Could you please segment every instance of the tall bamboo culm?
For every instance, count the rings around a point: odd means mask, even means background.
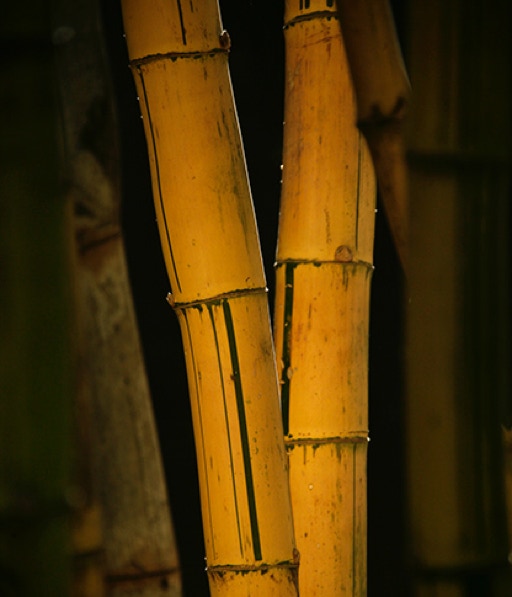
[[[123,0],[123,17],[129,54],[141,106],[149,152],[155,204],[162,245],[172,290],[169,300],[179,317],[186,358],[199,472],[208,575],[212,595],[297,595],[296,558],[278,395],[278,387],[265,284],[256,225],[228,70],[229,36],[222,30],[217,0],[182,2]]]
[[[285,112],[282,192],[276,270],[275,340],[280,380],[285,441],[289,457],[290,481],[296,539],[300,554],[299,583],[302,595],[366,595],[366,462],[368,438],[368,321],[376,192],[373,169],[366,143],[357,129],[355,99],[336,10],[332,2],[288,0],[285,4]]]
[[[100,5],[96,0],[59,0],[53,5],[54,37],[56,48],[67,198],[74,207],[73,229],[76,241],[77,344],[79,348],[75,435],[78,484],[83,488],[83,506],[76,515],[73,535],[76,565],[75,594],[81,597],[98,597],[102,594],[118,597],[136,592],[139,596],[181,595],[177,549],[173,535],[158,443],[130,288],[120,224],[121,184],[115,112],[104,44]]]

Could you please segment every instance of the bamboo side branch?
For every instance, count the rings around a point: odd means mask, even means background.
[[[299,585],[304,595],[366,595],[366,460],[368,437],[368,341],[369,297],[372,266],[375,201],[375,184],[372,163],[366,144],[355,124],[355,99],[336,9],[323,2],[312,2],[307,6],[292,0],[285,3],[285,33],[286,67],[283,177],[276,270],[275,339],[280,377],[285,440],[290,462],[290,480],[296,539],[300,554]]]
[[[78,456],[82,471],[81,482],[85,496],[84,505],[74,531],[78,575],[75,588],[76,595],[96,597],[103,593],[115,597],[136,594],[142,596],[181,595],[181,588],[177,550],[172,529],[161,460],[146,376],[131,296],[119,216],[121,194],[115,116],[104,48],[99,2],[60,0],[54,7],[54,35],[57,51],[63,139],[69,200],[74,206],[74,225],[76,241],[76,275],[80,349],[76,432],[79,439]],[[94,552],[97,560],[95,569],[91,566]]]
[[[188,375],[199,471],[208,575],[212,595],[296,595],[296,561],[285,455],[279,409],[277,377],[259,242],[228,71],[229,38],[221,26],[217,1],[181,3],[123,1],[123,15],[130,59],[140,101],[149,151],[158,224],[172,290],[168,300],[175,309],[181,325]]]
[[[409,101],[410,89],[397,38],[390,6],[387,0],[337,0],[338,11],[355,90],[357,105],[357,122],[367,141],[372,155],[382,200],[396,248],[403,267],[407,272],[408,223],[407,184],[403,132],[403,121]]]

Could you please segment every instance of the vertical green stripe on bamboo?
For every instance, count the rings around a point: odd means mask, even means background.
[[[285,269],[285,285],[283,309],[283,326],[280,370],[281,374],[280,382],[281,386],[281,404],[284,434],[287,435],[289,427],[289,399],[291,379],[291,371],[290,366],[291,358],[290,349],[291,351],[290,338],[292,326],[293,302],[293,276],[295,264],[288,262],[282,265]]]
[[[184,329],[185,353],[191,380],[194,425],[202,431],[202,441],[198,445],[198,459],[202,464],[200,474],[209,490],[203,504],[209,570],[235,562],[248,566],[262,560],[266,566],[279,562],[276,550],[281,550],[286,536],[285,530],[291,531],[291,518],[282,518],[279,514],[279,500],[286,499],[287,491],[286,482],[271,480],[284,465],[284,448],[280,449],[259,430],[275,427],[271,417],[278,414],[278,405],[268,401],[269,391],[277,391],[277,379],[254,386],[253,379],[264,379],[262,372],[272,365],[272,345],[259,333],[254,332],[247,346],[241,352],[241,346],[247,339],[247,333],[255,321],[269,321],[264,292],[234,298],[213,300],[201,305],[187,307],[178,305],[175,310]],[[208,550],[209,543],[218,546],[219,527],[224,535],[223,549]],[[266,345],[265,354],[271,357],[270,362],[257,352]],[[236,524],[223,528],[229,519],[237,520]],[[210,353],[217,355],[211,363]]]
[[[225,299],[221,301],[228,340],[232,372],[231,377],[234,382],[239,424],[245,474],[246,493],[249,511],[254,557],[257,561],[262,560],[260,537],[256,509],[254,485],[252,470],[250,449],[248,437],[243,388],[242,384],[234,325],[231,313],[229,302]]]

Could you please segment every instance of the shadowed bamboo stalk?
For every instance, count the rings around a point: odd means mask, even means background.
[[[70,231],[71,210],[63,195],[59,177],[58,147],[56,129],[57,110],[52,81],[54,75],[53,52],[45,2],[33,2],[28,9],[18,4],[3,6],[0,28],[1,63],[0,162],[0,592],[2,596],[35,595],[50,597],[68,594],[71,568],[69,523],[74,493],[71,486],[71,417],[74,369],[72,297],[72,241]]]
[[[118,597],[129,595],[152,596],[181,594],[177,549],[172,531],[162,467],[148,387],[131,296],[119,218],[120,200],[119,153],[117,149],[116,124],[104,46],[99,3],[95,0],[62,0],[54,4],[54,40],[57,45],[59,86],[68,196],[73,205],[77,256],[76,271],[80,350],[76,432],[79,441],[78,452],[85,503],[76,522],[74,535],[78,574],[75,583],[76,595],[96,597],[101,594]]]
[[[301,558],[298,582],[303,595],[366,595],[366,460],[368,437],[368,346],[369,298],[372,267],[375,197],[375,184],[370,155],[356,124],[354,94],[335,6],[330,2],[301,2],[289,0],[285,4],[285,113],[282,192],[276,270],[275,339],[280,377],[285,440],[289,457],[290,481],[296,539]]]
[[[277,377],[259,242],[230,82],[227,55],[230,40],[221,27],[217,1],[179,2],[124,0],[123,16],[130,59],[140,100],[149,152],[154,196],[161,240],[172,290],[169,300],[178,316],[181,326],[188,372],[199,473],[209,583],[212,595],[297,595],[296,566],[286,464],[279,410]]]
[[[414,596],[463,597],[470,595],[511,595],[511,589],[502,578],[508,565],[500,438],[500,408],[510,404],[510,347],[505,330],[510,320],[509,256],[507,247],[510,195],[510,3],[497,1],[462,2],[438,0],[427,4],[412,2],[410,8],[408,64],[415,93],[408,135],[411,203],[411,258],[407,339],[408,345],[407,447],[411,553],[414,577]]]
[[[405,271],[407,270],[408,220],[407,180],[404,150],[403,122],[410,95],[409,84],[396,34],[392,15],[388,0],[337,0],[342,31],[355,90],[357,106],[357,122],[367,141],[375,167],[381,197],[399,258]]]

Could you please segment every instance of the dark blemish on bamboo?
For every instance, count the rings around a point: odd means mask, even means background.
[[[345,245],[341,245],[336,248],[335,253],[334,260],[340,262],[353,262],[354,258],[352,249],[348,246]]]

